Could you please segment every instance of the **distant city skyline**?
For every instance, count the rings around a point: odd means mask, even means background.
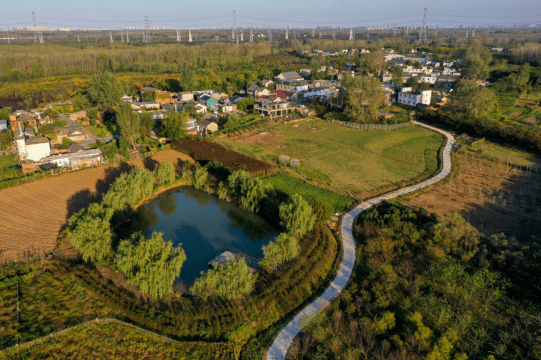
[[[237,27],[290,27],[319,27],[330,26],[353,27],[378,26],[407,27],[421,26],[424,8],[428,8],[427,15],[427,26],[453,27],[481,25],[504,26],[511,24],[541,23],[541,7],[538,0],[523,0],[514,2],[487,0],[424,1],[414,0],[406,1],[373,0],[301,1],[276,0],[272,2],[254,2],[246,0],[234,0],[227,2],[215,0],[186,3],[168,0],[157,3],[148,2],[95,0],[90,3],[75,3],[67,0],[45,1],[29,0],[22,4],[15,2],[4,5],[0,17],[0,28],[27,26],[33,26],[31,11],[36,12],[38,26],[53,28],[121,28],[144,27],[145,14],[149,17],[150,27],[193,28],[231,28],[233,21],[233,9],[237,15]]]

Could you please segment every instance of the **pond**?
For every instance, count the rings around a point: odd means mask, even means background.
[[[221,200],[216,196],[197,190],[192,187],[183,186],[165,192],[138,209],[132,218],[127,227],[119,231],[119,237],[123,239],[128,237],[130,232],[141,231],[148,237],[154,232],[162,232],[164,241],[171,241],[174,246],[182,245],[187,258],[177,279],[190,286],[196,278],[200,277],[200,272],[208,269],[208,262],[225,251],[245,254],[257,259],[263,258],[262,246],[268,244],[279,233],[258,216],[252,213],[238,208],[235,204]]]

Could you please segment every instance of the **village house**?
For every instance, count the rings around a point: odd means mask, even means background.
[[[87,112],[83,110],[83,111],[76,112],[68,114],[67,116],[69,119],[74,121],[81,120],[87,117]]]
[[[212,105],[215,104],[218,102],[218,98],[215,97],[210,95],[211,94],[205,94],[201,96],[200,96],[199,100],[200,104],[204,105],[208,108],[206,109],[210,109],[214,106]]]
[[[421,83],[425,83],[433,85],[436,83],[438,78],[437,75],[433,74],[431,75],[424,75],[419,77],[419,82]]]
[[[266,88],[268,88],[276,85],[274,81],[270,80],[261,80],[260,82],[260,86]]]
[[[0,120],[0,131],[5,130],[9,129],[8,128],[8,125],[7,120]]]
[[[430,105],[431,97],[431,90],[427,90],[418,92],[411,91],[411,88],[403,88],[398,94],[398,103],[401,104],[410,106],[415,107],[420,104],[425,105]]]
[[[136,110],[145,109],[147,110],[152,109],[158,109],[160,108],[160,104],[158,102],[154,101],[145,101],[143,102],[138,102],[131,104],[132,109]]]
[[[14,113],[10,114],[9,117],[11,129],[13,131],[17,129],[21,126],[25,127],[28,126],[37,126],[38,120],[38,115],[28,113],[21,110],[19,110]]]
[[[31,160],[35,162],[41,161],[41,159],[50,155],[50,145],[48,137],[42,137],[40,138],[22,139],[25,143],[25,150],[23,153],[19,153],[21,159],[27,160]]]
[[[182,102],[190,101],[194,101],[194,94],[191,92],[179,92],[181,93],[177,93],[176,98],[177,96],[178,101],[184,101]]]
[[[312,71],[312,69],[300,69],[299,73],[300,73],[301,76],[306,77],[311,75]]]
[[[205,119],[201,119],[200,121],[196,123],[196,131],[201,134],[204,135],[212,133],[218,131],[218,126],[216,123],[209,121]]]
[[[281,117],[289,114],[294,111],[294,109],[289,102],[282,99],[276,98],[278,99],[266,99],[259,102],[254,105],[254,109],[264,116],[275,117]]]
[[[297,72],[293,71],[294,72],[290,72],[282,73],[275,77],[276,80],[278,80],[277,83],[280,82],[288,82],[295,81],[304,80]]]
[[[288,92],[297,93],[304,91],[308,91],[308,84],[290,83],[291,84],[285,83],[283,84],[277,84],[276,86],[276,90]]]
[[[42,160],[42,164],[53,164],[59,167],[64,168],[82,168],[84,167],[98,165],[106,161],[105,157],[99,149],[90,149],[75,152],[49,156]]]
[[[237,105],[228,101],[229,102],[227,102],[223,104],[218,104],[219,110],[220,112],[224,113],[228,113],[237,111]]]

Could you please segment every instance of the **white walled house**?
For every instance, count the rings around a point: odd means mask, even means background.
[[[106,161],[106,160],[100,149],[91,149],[72,153],[67,153],[56,155],[50,156],[43,159],[42,163],[48,163],[55,164],[59,167],[66,168],[81,168],[87,166],[98,165]]]
[[[419,77],[419,81],[420,83],[435,84],[437,80],[437,76],[433,75],[424,75]]]
[[[415,107],[419,104],[430,105],[431,97],[431,90],[427,90],[419,92],[410,91],[406,88],[398,93],[398,103],[401,104],[410,106]]]
[[[50,147],[49,140],[46,136],[42,138],[38,138],[30,139],[26,140],[26,159],[31,160],[35,162],[41,161],[41,159],[50,156],[51,150],[50,152]]]

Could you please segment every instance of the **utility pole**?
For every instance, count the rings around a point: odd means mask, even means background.
[[[285,39],[286,40],[288,40],[288,28],[286,28]]]
[[[33,17],[34,29],[34,41],[35,43],[40,42],[38,43],[43,44],[44,42],[43,36],[41,31],[37,28],[37,22],[34,10],[32,13]]]
[[[110,31],[110,43],[113,43],[112,33]]]
[[[250,43],[253,43],[253,35],[251,27],[250,30]]]
[[[129,43],[129,39],[128,32],[126,34],[126,42]]]
[[[121,42],[124,43],[124,39],[123,32],[121,29]]]
[[[352,41],[353,39],[353,31],[354,30],[350,29],[349,40]]]
[[[190,31],[189,29],[189,40],[188,40],[191,44],[192,40],[191,29]]]
[[[243,38],[243,32],[241,31],[240,37],[240,41],[243,42],[244,41]]]
[[[235,39],[236,23],[236,12],[234,9],[233,14],[233,18],[232,35],[232,39]]]

